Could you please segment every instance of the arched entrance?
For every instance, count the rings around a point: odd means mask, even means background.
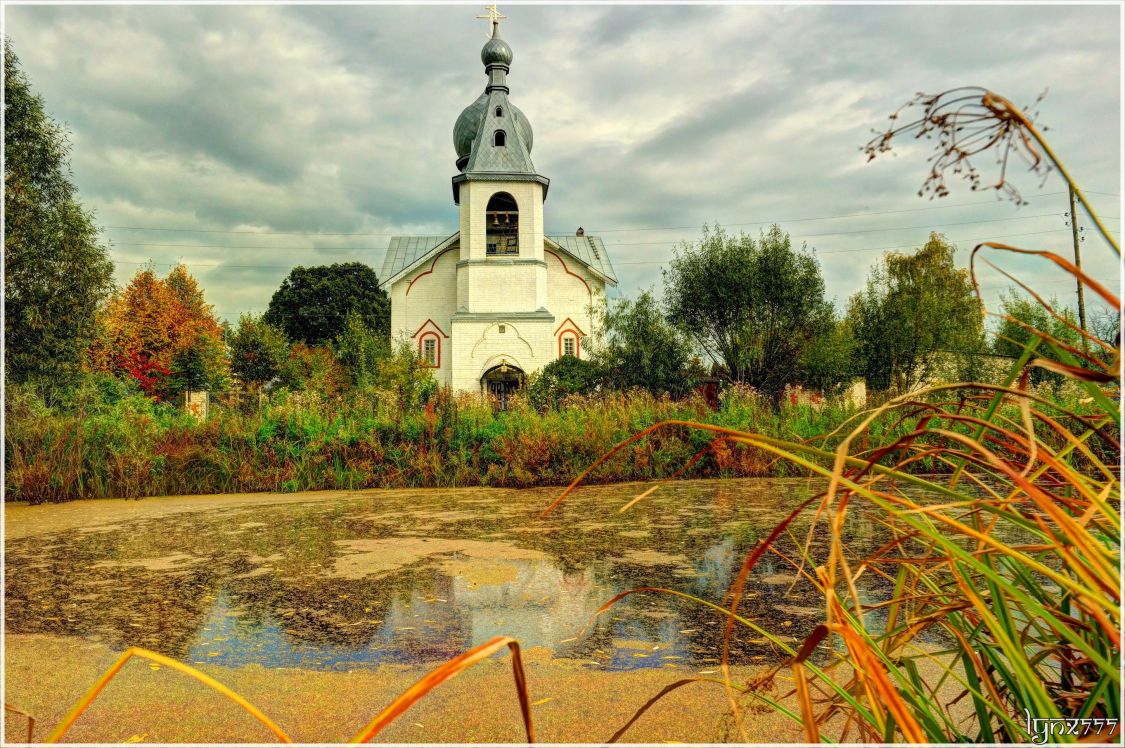
[[[493,396],[497,398],[501,410],[506,410],[512,395],[522,388],[525,376],[523,372],[519,367],[504,362],[485,371],[481,378],[482,392]]]

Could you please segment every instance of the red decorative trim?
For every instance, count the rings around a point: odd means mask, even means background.
[[[440,336],[433,332],[427,332],[419,338],[419,357],[421,360],[421,365],[426,368],[440,368],[441,364],[441,352],[442,348]],[[423,347],[424,341],[430,338],[435,339],[436,355],[436,365],[429,364],[425,359]]]
[[[569,323],[580,335],[584,335],[587,333],[582,332],[575,322],[569,316],[559,326],[556,330],[554,334],[557,335],[561,329]]]
[[[432,273],[438,259],[446,253],[452,251],[453,247],[449,247],[441,252],[435,257],[428,270],[420,274],[411,281],[407,288],[405,295],[409,295],[410,291],[415,283],[423,277]]]
[[[593,293],[585,279],[581,276],[571,271],[559,255],[550,250],[544,249],[545,253],[554,256],[562,265],[567,274],[577,278],[581,281],[586,288],[588,293]]]
[[[443,337],[448,338],[449,336],[431,319],[427,319],[411,337],[416,337],[425,329],[427,325],[432,325],[435,330]]]
[[[564,338],[567,337],[567,333],[574,333],[573,337],[575,341],[575,358],[581,358],[581,333],[574,327],[569,327],[558,334],[558,357],[560,358],[564,355],[563,350],[563,346]]]

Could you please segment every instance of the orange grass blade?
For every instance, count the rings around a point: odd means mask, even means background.
[[[844,625],[839,628],[856,667],[856,672],[879,704],[889,712],[907,742],[916,743],[928,742],[921,727],[910,713],[902,697],[892,683],[879,660],[871,651],[867,644],[851,627]]]
[[[1107,304],[1116,309],[1121,309],[1121,301],[1103,285],[1085,273],[1072,262],[1054,253],[1043,250],[1032,250],[1020,248],[996,242],[985,242],[975,246],[970,255],[970,268],[974,267],[973,262],[978,251],[985,247],[1021,254],[1039,256],[1048,259],[1072,275],[1080,279],[1083,284],[1091,289],[1101,297]]]
[[[820,742],[819,731],[807,679],[807,674],[803,663],[811,654],[828,633],[828,627],[820,623],[806,639],[798,653],[793,659],[792,666],[798,699],[800,706],[803,726],[806,742],[815,744]]]
[[[18,714],[26,718],[28,727],[27,740],[26,742],[31,743],[33,742],[34,725],[36,721],[29,713],[23,710],[4,702],[4,710]]]
[[[139,647],[130,647],[102,674],[91,688],[76,704],[46,739],[45,743],[57,743],[71,726],[88,708],[100,693],[132,657],[136,656],[156,662],[185,674],[232,700],[250,714],[278,737],[281,742],[292,743],[291,738],[267,716],[251,704],[246,699],[216,680],[194,668],[171,658]]]
[[[381,731],[437,686],[472,666],[488,658],[506,645],[512,651],[513,671],[528,743],[535,743],[530,704],[518,641],[510,637],[496,636],[478,647],[471,649],[444,663],[429,673],[404,692],[374,718],[348,742],[355,743],[367,743]]]

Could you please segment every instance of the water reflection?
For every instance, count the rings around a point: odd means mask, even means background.
[[[679,483],[664,487],[625,515],[616,511],[643,489],[636,486],[591,487],[546,520],[537,516],[555,491],[474,490],[373,492],[332,501],[231,507],[9,541],[6,560],[6,625],[14,633],[48,632],[97,639],[117,649],[138,644],[190,662],[349,670],[385,663],[426,663],[446,659],[499,633],[517,637],[525,647],[545,647],[555,655],[602,668],[681,667],[706,668],[715,664],[723,627],[715,614],[681,599],[649,594],[630,597],[586,627],[597,608],[619,591],[642,585],[670,587],[720,604],[746,552],[816,486],[800,479]],[[820,622],[822,606],[808,582],[795,580],[791,565],[768,555],[755,571],[742,611],[769,629],[798,641]],[[735,663],[778,657],[774,646],[746,632],[731,649]],[[847,541],[856,552],[877,545],[876,526],[856,511]],[[792,552],[805,537],[807,523],[800,520],[782,547]],[[860,582],[878,584],[873,574]]]

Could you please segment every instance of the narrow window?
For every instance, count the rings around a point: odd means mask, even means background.
[[[502,324],[498,326],[498,331],[501,335],[502,334],[506,333],[506,326]]]
[[[495,109],[495,116],[499,118],[503,116],[503,111],[501,106],[497,106]]]
[[[566,356],[575,356],[576,345],[575,338],[567,335],[563,340],[563,354]]]
[[[486,207],[486,255],[518,255],[519,214],[517,203],[509,193],[499,192],[491,197]]]
[[[501,130],[497,130],[494,134],[494,145],[498,147],[502,147],[506,145],[506,135],[505,131]]]
[[[437,341],[435,337],[426,337],[423,342],[423,358],[426,364],[431,367],[438,367]]]

